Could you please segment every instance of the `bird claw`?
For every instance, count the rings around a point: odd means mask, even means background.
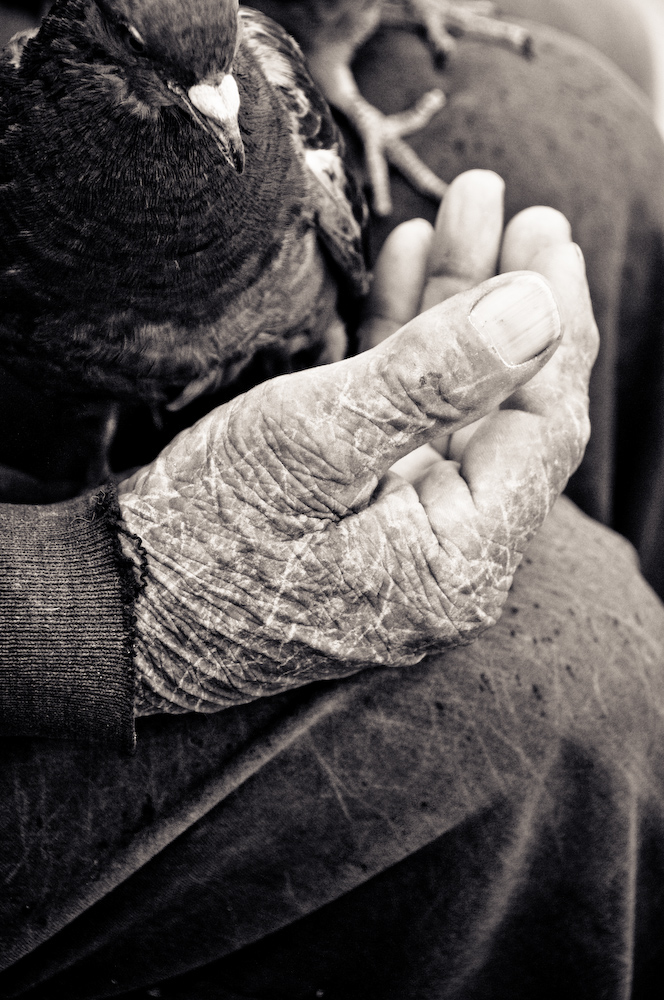
[[[411,109],[392,115],[385,115],[364,100],[357,107],[353,122],[363,142],[370,186],[372,191],[372,206],[376,215],[383,216],[389,215],[392,210],[388,164],[394,166],[415,188],[426,196],[440,201],[446,189],[446,185],[419,157],[403,140],[404,136],[409,135],[425,127],[445,102],[444,94],[437,88],[424,94]]]
[[[441,90],[431,90],[421,98],[412,109],[386,117],[361,97],[351,73],[349,54],[361,40],[354,36],[345,39],[330,56],[330,48],[313,49],[309,54],[310,69],[329,102],[346,115],[363,142],[374,214],[383,216],[391,213],[389,165],[395,167],[422,195],[440,201],[447,187],[403,140],[405,136],[424,128],[444,103],[445,98]],[[531,54],[530,34],[520,26],[494,19],[495,5],[487,0],[382,0],[380,7],[380,23],[423,27],[436,53],[445,56],[455,48],[455,35],[506,45],[525,55]]]
[[[431,119],[445,104],[445,96],[442,90],[435,88],[422,95],[412,107],[403,112],[387,116],[381,115],[383,121],[382,125],[387,136],[391,133],[394,138],[401,138],[419,131],[427,125]]]
[[[447,186],[417,155],[403,140],[403,136],[423,128],[444,103],[444,96],[440,90],[431,90],[413,108],[400,114],[385,117],[369,105],[354,123],[364,143],[369,180],[373,195],[373,209],[376,215],[388,215],[391,211],[388,163],[397,169],[421,193],[436,200],[442,199]],[[438,56],[446,57],[456,47],[455,35],[496,44],[504,44],[526,57],[532,54],[532,42],[527,30],[518,25],[495,19],[496,5],[490,0],[384,0],[381,18],[383,23],[392,24],[415,23],[424,28],[429,42]]]
[[[455,32],[466,38],[497,44],[505,45],[522,55],[529,57],[532,53],[532,39],[530,33],[522,26],[495,18],[494,12],[480,13],[473,3],[465,2],[440,3],[440,0],[409,0],[409,2],[429,7],[433,6],[439,9],[439,16],[443,19],[447,33]]]
[[[524,55],[530,55],[532,43],[530,35],[523,27],[495,18],[496,4],[488,0],[387,0],[383,7],[382,22],[389,24],[417,24],[424,29],[428,40],[436,55],[445,59],[456,47],[455,36],[459,35],[476,40],[505,45]]]

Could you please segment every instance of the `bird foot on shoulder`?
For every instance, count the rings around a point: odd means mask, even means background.
[[[389,166],[393,166],[422,194],[438,201],[442,199],[447,186],[416,154],[403,138],[425,127],[446,101],[441,90],[432,90],[424,95],[413,108],[399,114],[386,116],[358,96],[352,109],[347,106],[342,108],[362,139],[372,195],[372,207],[375,214],[381,216],[390,215],[391,209]],[[453,51],[458,36],[475,40],[504,45],[525,56],[531,55],[531,38],[526,28],[495,18],[495,4],[487,0],[383,0],[380,23],[394,25],[406,23],[424,28],[428,41],[438,56],[445,57]]]
[[[521,26],[496,18],[496,4],[487,0],[409,0],[385,0],[381,19],[383,24],[416,24],[424,29],[428,40],[437,56],[446,57],[454,50],[456,36],[497,44],[503,44],[523,55],[530,55],[532,42],[528,31]]]
[[[400,171],[418,191],[436,200],[442,199],[447,185],[429,169],[411,148],[402,140],[404,136],[423,128],[444,103],[442,91],[436,90],[425,94],[414,108],[397,115],[385,116],[371,107],[372,115],[365,107],[353,122],[364,143],[370,183],[373,195],[373,210],[378,215],[388,215],[391,210],[388,169],[388,163]],[[523,27],[495,18],[496,5],[488,0],[458,0],[452,3],[445,0],[384,0],[381,18],[383,24],[403,24],[405,20],[424,28],[428,41],[437,56],[446,57],[456,46],[455,36],[507,46],[522,55],[529,56],[532,52],[530,35]]]
[[[394,115],[385,115],[363,99],[359,99],[349,116],[363,143],[374,212],[380,216],[389,215],[392,210],[388,164],[394,167],[421,193],[438,201],[442,198],[447,186],[419,157],[402,138],[424,128],[445,103],[445,97],[441,90],[435,89],[424,94],[412,108]]]

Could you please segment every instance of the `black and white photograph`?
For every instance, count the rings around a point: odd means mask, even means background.
[[[664,0],[0,0],[0,1000],[660,1000],[664,995]]]

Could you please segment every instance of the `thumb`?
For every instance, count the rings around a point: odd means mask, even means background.
[[[278,378],[237,399],[232,415],[233,433],[255,442],[257,426],[269,427],[270,444],[305,492],[317,494],[315,501],[340,514],[366,504],[379,479],[399,458],[442,433],[448,434],[491,411],[542,368],[557,347],[562,334],[560,312],[548,281],[534,272],[524,271],[499,275],[422,313],[391,337],[369,351],[338,363]]]

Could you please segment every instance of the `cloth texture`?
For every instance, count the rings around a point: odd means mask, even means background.
[[[639,575],[633,551],[625,541],[587,519],[563,498],[549,518],[518,572],[502,621],[476,642],[403,671],[370,670],[345,681],[322,683],[210,716],[157,717],[140,720],[134,757],[37,740],[3,741],[0,775],[2,790],[1,996],[38,998],[114,996],[160,984],[161,996],[184,998],[314,998],[400,999],[573,997],[607,1000],[648,997],[653,975],[664,973],[664,670],[664,608]]]
[[[129,748],[133,745],[133,699],[132,618],[136,585],[132,568],[124,565],[117,534],[119,510],[113,488],[107,487],[65,503],[40,506],[0,504],[0,732],[4,738],[17,734],[104,742]]]

